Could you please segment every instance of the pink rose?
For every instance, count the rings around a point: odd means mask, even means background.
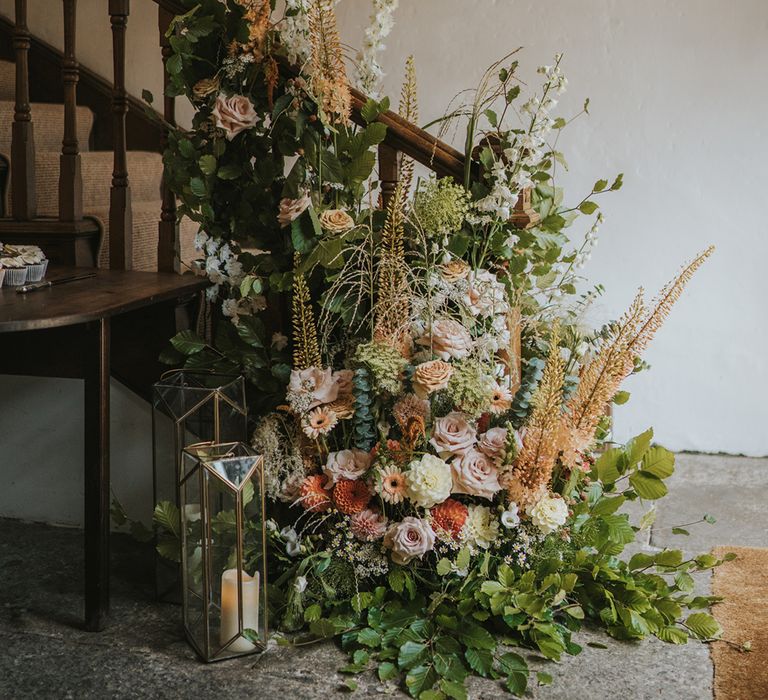
[[[279,212],[277,218],[281,227],[285,227],[301,215],[311,204],[311,198],[307,195],[303,195],[297,199],[283,198],[279,204]]]
[[[370,467],[371,461],[371,457],[368,452],[355,448],[344,450],[329,453],[326,464],[323,468],[324,473],[328,479],[328,482],[334,484],[341,479],[355,480],[364,474]]]
[[[408,563],[415,558],[422,558],[424,554],[433,549],[435,541],[435,533],[427,520],[408,516],[398,523],[390,527],[384,538],[384,546],[392,550],[391,558],[395,563],[403,565]]]
[[[453,358],[457,359],[467,357],[472,349],[472,339],[465,327],[457,321],[452,319],[442,319],[434,322],[431,327],[431,332],[427,333],[416,341],[420,345],[430,347],[435,355],[445,361]]]
[[[213,112],[215,119],[216,126],[224,130],[227,140],[231,140],[239,133],[256,125],[258,117],[251,102],[247,97],[240,95],[235,95],[228,97],[218,94]]]
[[[502,460],[506,451],[507,429],[499,427],[495,427],[490,429],[479,437],[477,449],[496,463]]]
[[[351,532],[359,540],[370,542],[380,539],[384,536],[387,530],[388,520],[386,516],[374,509],[367,508],[362,511],[350,517],[351,525]]]
[[[321,369],[314,366],[303,370],[292,370],[289,384],[288,391],[298,396],[309,396],[310,400],[306,408],[310,409],[336,400],[339,390],[338,384],[333,377],[331,368]]]
[[[487,456],[475,449],[470,449],[464,454],[456,457],[451,464],[453,479],[453,493],[461,493],[485,498],[489,500],[501,489],[498,478],[498,470]]]
[[[435,420],[432,435],[430,442],[441,457],[462,454],[474,446],[476,442],[476,432],[464,413],[452,412],[446,416]]]

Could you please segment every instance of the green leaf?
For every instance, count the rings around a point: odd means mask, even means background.
[[[176,505],[167,501],[161,501],[155,507],[153,514],[153,522],[166,530],[177,539],[181,538],[180,512]]]
[[[362,148],[367,149],[380,143],[383,142],[386,137],[387,129],[386,125],[380,122],[375,122],[368,125],[362,133]]]
[[[689,636],[685,630],[672,626],[668,626],[660,629],[656,634],[658,638],[665,642],[676,644],[686,644],[689,638]]]
[[[641,569],[646,568],[654,564],[655,556],[639,552],[632,556],[629,561],[628,566],[631,571],[635,571]]]
[[[417,698],[421,697],[423,693],[431,688],[437,679],[432,665],[420,665],[410,670],[406,677],[406,685],[411,696]]]
[[[357,641],[361,644],[368,647],[373,648],[380,646],[381,642],[381,638],[380,634],[371,628],[365,628],[358,633]]]
[[[441,558],[437,564],[436,571],[439,576],[445,576],[449,574],[452,569],[451,561],[445,558]]]
[[[198,198],[206,198],[208,193],[206,185],[203,179],[197,177],[193,177],[190,181],[189,185],[191,193]]]
[[[612,497],[601,497],[591,509],[592,513],[596,515],[606,515],[614,513],[619,509],[626,499],[623,495]]]
[[[171,343],[176,350],[186,356],[198,353],[206,347],[206,342],[191,330],[185,330],[180,332],[171,339]]]
[[[618,391],[613,397],[612,402],[616,405],[622,405],[627,403],[630,397],[630,392],[624,391]]]
[[[610,188],[611,191],[615,191],[621,188],[623,184],[623,173],[619,173],[616,178],[612,184]]]
[[[153,103],[154,99],[152,92],[146,89],[143,89],[141,93],[142,97],[143,100],[150,105]]]
[[[321,606],[317,604],[313,604],[306,608],[304,612],[304,620],[307,622],[312,622],[320,619],[322,615],[322,610]]]
[[[407,641],[400,646],[398,657],[398,666],[402,669],[406,669],[411,668],[422,661],[426,655],[427,647],[424,643],[412,641]]]
[[[673,567],[677,566],[682,562],[683,556],[681,550],[665,550],[655,555],[654,559],[655,565],[668,566]]]
[[[674,473],[674,468],[675,458],[673,453],[666,449],[658,446],[654,446],[649,449],[643,457],[641,466],[642,470],[663,479],[667,478]]]
[[[597,203],[590,201],[583,201],[579,206],[579,211],[584,214],[590,215],[596,211],[600,207]]]
[[[514,672],[509,674],[506,680],[506,687],[512,694],[522,696],[526,691],[527,687],[528,677],[526,673],[518,672]]]
[[[593,192],[600,192],[604,190],[608,185],[608,181],[603,179],[601,179],[596,182],[593,187]]]
[[[199,165],[202,172],[206,175],[211,175],[216,172],[217,162],[216,157],[210,154],[206,154],[201,157],[199,161]]]
[[[376,156],[374,152],[370,151],[366,151],[351,161],[345,169],[345,182],[350,185],[363,182],[370,176],[376,161]]]
[[[491,672],[493,665],[493,656],[490,651],[472,648],[468,648],[465,652],[465,658],[471,669],[481,676],[487,677]]]
[[[354,692],[359,688],[358,684],[355,680],[351,679],[345,679],[342,683],[340,687],[342,691],[350,692]]]
[[[653,430],[649,429],[644,432],[634,437],[626,444],[624,449],[627,456],[629,466],[633,466],[638,463],[645,454],[650,446],[653,436]]]
[[[382,682],[396,678],[398,675],[398,669],[393,663],[389,662],[383,662],[379,664],[378,671],[378,677]]]
[[[463,684],[443,678],[440,682],[440,688],[446,696],[455,700],[467,700],[468,696],[467,691]]]
[[[651,500],[655,500],[664,497],[668,492],[667,487],[661,479],[649,472],[641,470],[631,474],[629,480],[631,485],[642,499]]]
[[[702,519],[709,524],[715,524],[717,521],[715,517],[709,514],[705,514]]]
[[[709,639],[719,637],[722,633],[722,628],[715,618],[706,613],[694,613],[689,616],[685,622],[686,626],[700,639]]]
[[[217,178],[224,180],[232,180],[238,178],[242,174],[242,170],[240,164],[228,164],[218,169],[217,174]]]
[[[594,468],[600,481],[605,484],[613,484],[621,475],[618,469],[619,460],[623,457],[623,450],[620,448],[612,448],[603,453],[595,463]]]
[[[477,649],[493,649],[496,645],[494,638],[484,627],[475,623],[465,621],[458,632],[459,638],[467,647]]]
[[[336,627],[329,619],[323,618],[310,623],[309,628],[312,634],[320,638],[333,638],[336,634]]]
[[[549,674],[538,670],[536,674],[539,685],[551,685],[553,681],[553,677]]]
[[[177,54],[170,56],[167,61],[165,66],[167,71],[170,75],[178,75],[181,71],[183,66],[181,56]]]
[[[672,530],[672,534],[677,535],[687,535],[685,536],[691,535],[689,531],[681,527],[673,527]]]

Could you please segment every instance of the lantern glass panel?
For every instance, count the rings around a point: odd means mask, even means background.
[[[265,532],[264,523],[263,459],[242,443],[192,445],[184,449],[180,487],[182,526],[182,558],[185,628],[190,642],[204,660],[213,661],[256,652],[265,648],[267,638]]]
[[[181,450],[186,446],[203,442],[221,443],[243,441],[247,438],[247,415],[244,378],[210,372],[178,370],[166,374],[153,388],[153,448],[154,502],[167,501],[179,507],[178,489],[180,470]],[[178,567],[166,557],[156,556],[156,588],[159,599],[180,602],[180,576]],[[174,541],[165,532],[155,530],[160,548],[172,550]]]

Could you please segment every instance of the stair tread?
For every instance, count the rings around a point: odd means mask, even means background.
[[[31,110],[36,148],[40,150],[60,150],[63,137],[64,108],[63,104],[49,103],[31,103]],[[0,100],[0,153],[9,154],[11,145],[11,133],[14,116],[14,101]],[[93,126],[94,116],[92,111],[86,107],[77,107],[77,133],[80,151],[85,152],[89,150],[89,138]]]

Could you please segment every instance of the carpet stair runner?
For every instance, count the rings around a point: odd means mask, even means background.
[[[129,151],[127,157],[133,216],[133,270],[156,270],[158,226],[161,209],[162,156],[158,153],[139,151]],[[112,151],[90,151],[89,138],[95,117],[89,108],[77,107],[77,126],[83,184],[83,214],[99,222],[104,235],[99,260],[99,267],[107,267],[109,263],[109,206],[113,159]],[[37,210],[38,216],[57,216],[59,166],[64,120],[63,104],[32,103],[31,108],[34,127],[36,175]],[[10,162],[12,125],[14,113],[15,64],[0,60],[0,155]],[[180,235],[182,270],[195,258],[194,241],[197,225],[185,217],[180,223]],[[10,213],[10,175],[5,188],[5,213]]]

